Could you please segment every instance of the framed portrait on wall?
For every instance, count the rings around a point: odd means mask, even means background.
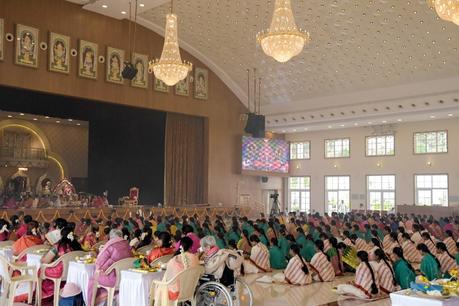
[[[0,18],[0,60],[1,62],[4,58],[4,19]]]
[[[167,93],[169,92],[169,88],[164,82],[160,80],[155,77],[154,78],[154,90],[157,91]]]
[[[110,47],[107,47],[106,66],[106,81],[109,82],[119,84],[123,84],[123,78],[121,74],[124,67],[124,61],[125,51],[123,50]]]
[[[134,66],[137,70],[137,72],[135,76],[131,81],[131,86],[141,88],[147,88],[148,86],[148,56],[143,54],[133,53],[132,56],[132,62]]]
[[[187,77],[183,80],[179,81],[175,86],[175,94],[181,96],[189,96],[189,75],[187,75]]]
[[[49,71],[64,73],[68,74],[70,70],[70,62],[69,55],[70,43],[70,39],[68,36],[52,32],[50,32],[49,37],[49,43],[48,47],[49,53]]]
[[[98,49],[98,44],[90,42],[84,40],[80,40],[79,45],[79,62],[78,75],[85,78],[97,79]]]
[[[16,42],[15,63],[19,65],[35,68],[38,68],[38,49],[39,29],[31,27],[20,24],[16,24]]]
[[[196,99],[200,99],[207,100],[208,98],[208,70],[203,68],[196,68],[195,71],[194,83],[195,85],[194,96]]]

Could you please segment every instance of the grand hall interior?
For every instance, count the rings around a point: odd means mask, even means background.
[[[171,305],[222,306],[414,306],[459,306],[459,0],[0,0],[0,306],[24,305],[65,306],[167,306]]]

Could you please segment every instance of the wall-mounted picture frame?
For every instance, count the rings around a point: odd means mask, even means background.
[[[124,67],[124,63],[125,51],[123,50],[110,47],[107,47],[106,68],[106,81],[109,82],[119,84],[123,84],[124,82],[123,78],[121,74]]]
[[[4,57],[4,19],[0,18],[0,61],[3,61]]]
[[[168,86],[162,81],[161,80],[154,77],[154,90],[159,92],[168,93],[169,93],[169,86]]]
[[[49,44],[48,48],[49,52],[49,65],[48,67],[50,71],[68,74],[70,71],[70,37],[68,36],[52,32],[49,32]]]
[[[208,70],[203,68],[196,68],[195,70],[194,85],[195,83],[194,92],[194,97],[197,99],[207,100],[208,98]]]
[[[20,24],[16,24],[16,41],[15,64],[33,68],[38,68],[38,51],[39,29]]]
[[[95,43],[83,40],[80,39],[79,44],[79,52],[78,56],[79,58],[79,62],[78,75],[81,77],[93,79],[97,79],[98,69],[98,45]]]
[[[183,80],[179,81],[175,86],[175,94],[181,96],[189,96],[190,88],[189,83],[189,75],[187,75],[187,77]]]
[[[137,70],[136,76],[131,80],[131,86],[141,88],[148,88],[148,56],[146,55],[141,54],[137,53],[133,53],[132,56],[132,63]]]

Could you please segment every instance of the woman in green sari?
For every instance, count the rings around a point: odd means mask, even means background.
[[[289,252],[291,244],[291,241],[286,237],[286,233],[284,229],[281,229],[278,238],[279,246],[285,258],[289,258]],[[291,238],[294,241],[293,235]]]
[[[306,261],[310,262],[312,258],[315,254],[316,253],[315,246],[312,236],[310,234],[306,237],[302,228],[298,227],[297,230],[298,235],[297,236],[296,243],[302,246],[300,253],[303,258],[307,260]]]
[[[393,266],[396,282],[400,285],[401,289],[406,289],[410,288],[410,283],[415,281],[415,271],[409,262],[404,258],[403,253],[403,249],[400,247],[395,247],[391,256],[392,261],[394,262]]]
[[[431,253],[426,245],[422,243],[421,243],[419,244],[418,244],[417,248],[421,253],[423,257],[422,258],[420,269],[423,275],[430,281],[435,279],[441,276],[440,267],[440,263],[438,259]]]
[[[287,261],[285,256],[284,256],[282,251],[278,244],[278,240],[276,238],[272,238],[271,241],[271,247],[269,247],[270,260],[270,264],[272,269],[277,269],[281,270],[285,269],[287,265]]]

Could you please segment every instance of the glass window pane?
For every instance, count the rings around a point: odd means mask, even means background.
[[[445,175],[435,175],[433,176],[432,177],[432,187],[435,188],[448,188],[448,177]]]
[[[369,197],[370,205],[370,209],[373,210],[381,210],[381,193],[379,192],[370,192]]]
[[[296,191],[292,191],[290,194],[290,205],[291,203],[290,210],[293,211],[298,211],[300,208],[300,193]]]
[[[394,209],[395,205],[395,193],[393,192],[384,192],[383,195],[383,210],[386,211],[390,211]]]
[[[430,206],[432,203],[431,190],[418,190],[418,204],[421,205],[425,205]]]
[[[445,189],[433,189],[432,192],[432,204],[435,205],[448,206],[448,191]]]

